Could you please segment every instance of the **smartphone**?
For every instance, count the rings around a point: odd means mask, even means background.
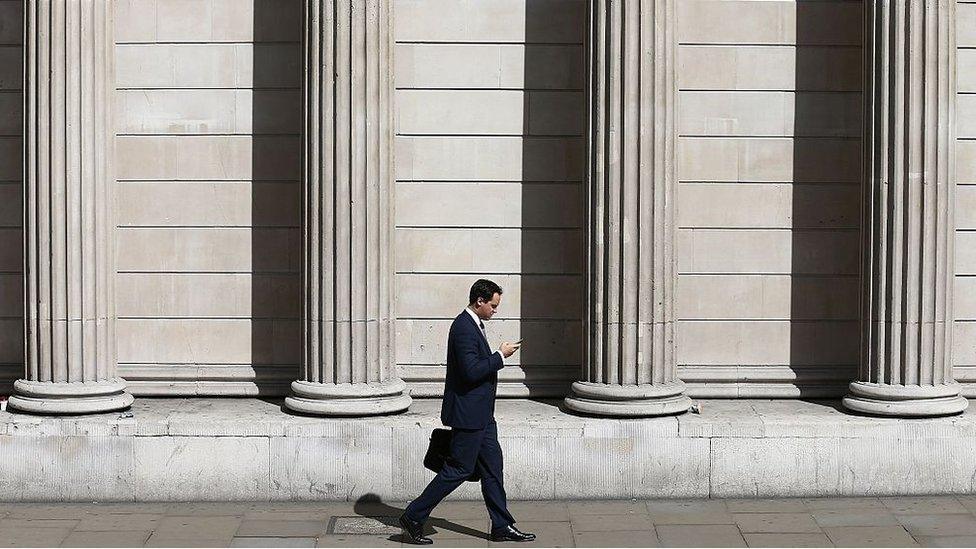
[[[519,340],[515,342],[515,345],[521,345],[523,341],[524,340],[520,338]]]

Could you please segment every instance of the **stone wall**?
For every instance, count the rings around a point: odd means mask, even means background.
[[[135,394],[284,394],[297,375],[299,355],[301,53],[301,0],[118,0],[116,14],[119,370]],[[856,374],[861,93],[861,3],[856,1],[678,0],[678,373],[697,396],[840,396]],[[447,326],[463,305],[469,283],[479,274],[494,278],[507,290],[501,311],[488,329],[494,339],[525,337],[524,349],[502,373],[502,395],[561,395],[580,372],[582,333],[584,60],[585,0],[395,0],[396,117],[397,361],[415,396],[439,394]],[[0,0],[0,384],[22,376],[21,213],[21,1]],[[958,2],[957,208],[955,365],[959,381],[976,382],[976,36],[976,2]]]

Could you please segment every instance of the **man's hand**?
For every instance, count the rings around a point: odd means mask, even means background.
[[[499,348],[499,350],[502,354],[504,358],[508,358],[513,354],[519,349],[520,345],[515,343],[503,342]]]

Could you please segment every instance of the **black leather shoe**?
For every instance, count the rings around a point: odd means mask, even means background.
[[[524,533],[519,530],[513,525],[508,525],[508,526],[492,531],[490,535],[490,541],[497,542],[505,541],[524,542],[534,541],[536,537],[534,534],[528,533]]]
[[[427,537],[423,536],[423,525],[415,522],[411,520],[404,515],[402,515],[397,519],[404,532],[404,541],[419,545],[428,545],[433,543],[433,540]]]

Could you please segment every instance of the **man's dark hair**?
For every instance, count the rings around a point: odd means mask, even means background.
[[[478,279],[472,286],[469,293],[469,304],[474,304],[480,296],[486,303],[490,301],[495,293],[502,294],[503,292],[501,287],[492,281],[485,279]]]

